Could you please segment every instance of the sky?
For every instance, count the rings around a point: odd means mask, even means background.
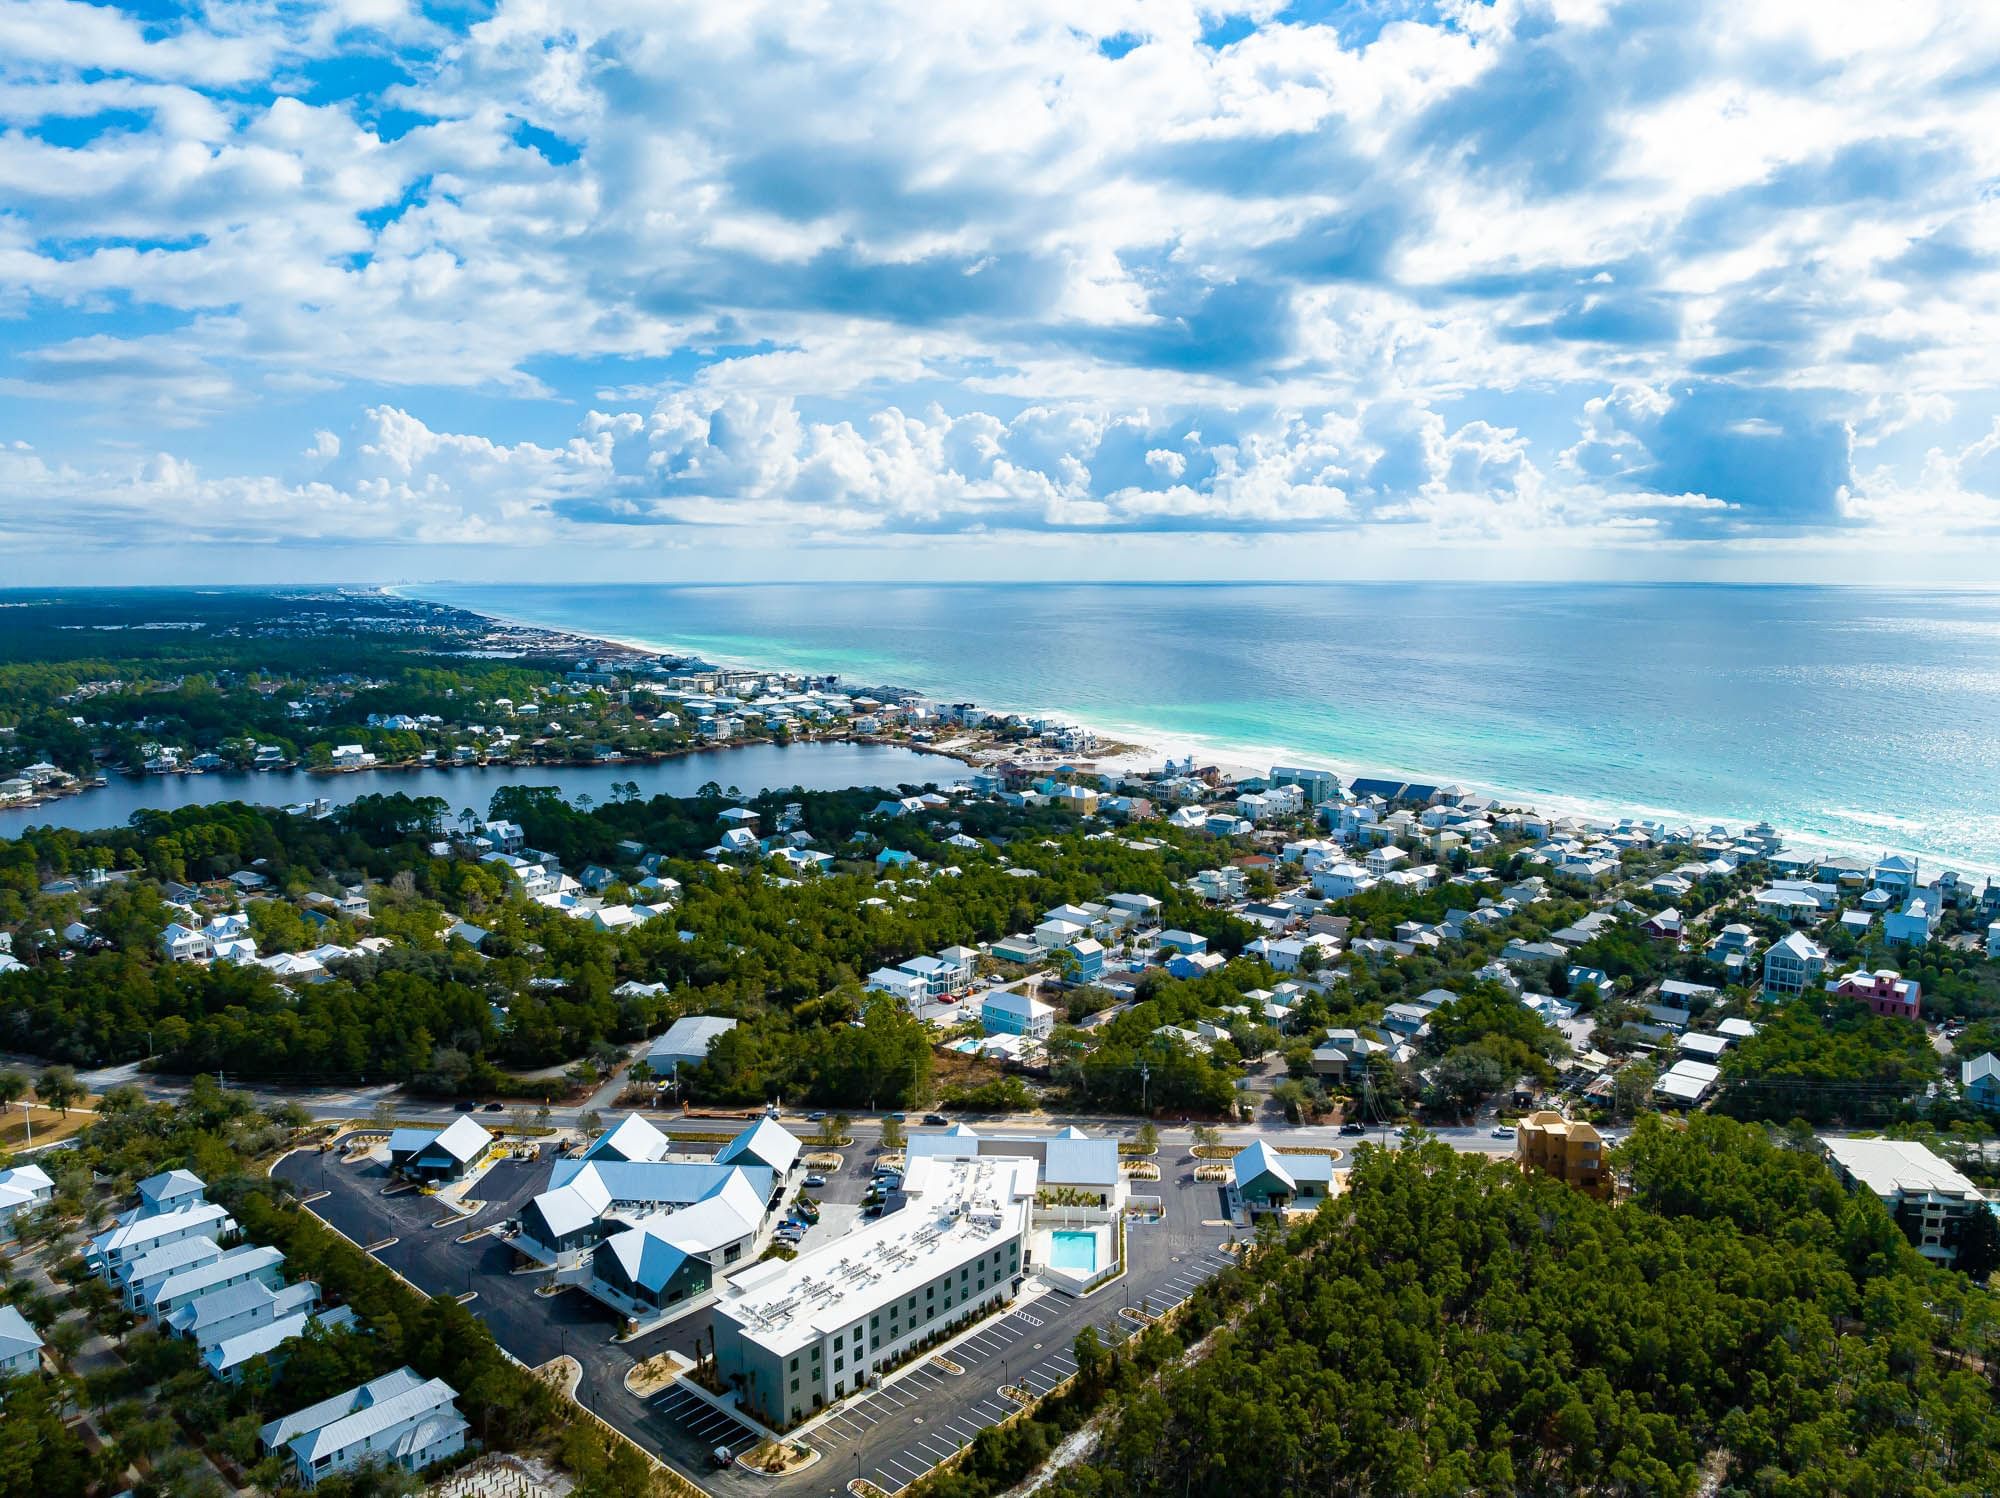
[[[2000,583],[2000,6],[1915,0],[1354,0],[960,0],[220,1],[199,5],[12,0],[0,9],[0,582],[1480,577]]]

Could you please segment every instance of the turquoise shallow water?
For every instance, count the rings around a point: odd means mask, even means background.
[[[1010,709],[1058,711],[1098,727],[1266,759],[1447,779],[1550,801],[1736,821],[1766,817],[1808,841],[1913,850],[1983,867],[2000,862],[2000,593],[1657,585],[1310,584],[1292,585],[867,584],[718,586],[428,586],[407,591],[500,616],[702,653],[715,660],[790,666]]]
[[[1097,1267],[1095,1234],[1087,1231],[1058,1230],[1051,1234],[1051,1263],[1053,1268],[1094,1273]]]

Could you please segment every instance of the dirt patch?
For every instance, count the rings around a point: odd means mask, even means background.
[[[761,1475],[784,1476],[803,1470],[819,1460],[820,1454],[817,1450],[803,1443],[768,1441],[758,1445],[738,1459],[738,1464]]]
[[[0,1147],[10,1151],[23,1148],[31,1138],[37,1148],[69,1138],[96,1120],[94,1114],[82,1110],[95,1105],[100,1099],[93,1096],[82,1102],[73,1104],[67,1118],[55,1110],[36,1105],[25,1110],[9,1108],[0,1124]]]
[[[644,1398],[658,1392],[673,1382],[683,1371],[692,1365],[687,1360],[672,1352],[666,1352],[634,1365],[625,1375],[625,1385],[632,1394]]]

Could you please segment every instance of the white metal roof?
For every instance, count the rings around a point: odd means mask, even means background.
[[[1879,1197],[1889,1198],[1902,1194],[1930,1194],[1979,1198],[1979,1188],[1957,1169],[1924,1146],[1910,1141],[1881,1139],[1822,1138],[1827,1153],[1852,1176]]]
[[[789,1261],[767,1261],[740,1272],[725,1290],[715,1312],[735,1324],[744,1336],[781,1356],[844,1327],[987,1248],[1018,1238],[1032,1209],[1037,1179],[1036,1163],[1027,1157],[982,1157],[963,1159],[921,1157],[910,1160],[902,1185],[907,1205]]]

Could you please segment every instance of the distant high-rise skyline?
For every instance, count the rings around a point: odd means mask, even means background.
[[[2000,576],[2000,214],[2000,9],[1988,6],[1437,0],[769,4],[107,5],[15,0],[0,31],[0,582],[332,579],[1437,575],[1988,581]]]

